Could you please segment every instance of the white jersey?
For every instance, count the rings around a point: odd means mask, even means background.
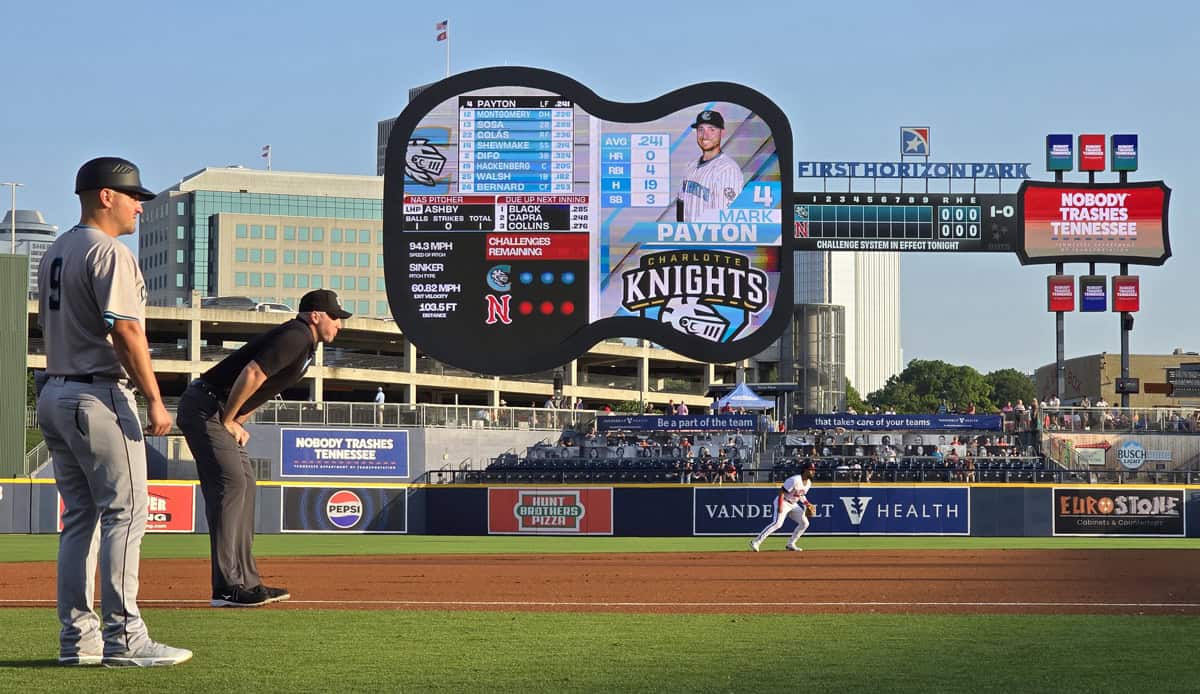
[[[811,480],[806,480],[800,475],[795,475],[788,478],[784,481],[782,486],[784,491],[784,501],[791,504],[807,503],[806,494],[810,489],[812,484]]]
[[[683,202],[682,221],[717,221],[716,211],[728,208],[741,191],[744,184],[744,178],[740,169],[733,159],[724,152],[706,162],[700,158],[690,161],[685,171],[678,199]]]

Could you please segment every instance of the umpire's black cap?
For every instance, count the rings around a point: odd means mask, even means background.
[[[342,309],[335,292],[327,289],[318,289],[307,292],[301,299],[299,306],[299,312],[321,311],[336,318],[343,319],[350,318],[352,314]]]
[[[128,160],[117,157],[100,157],[91,160],[82,165],[77,172],[75,190],[77,194],[86,191],[107,188],[123,192],[141,201],[147,201],[156,197],[155,193],[142,186],[138,167]]]
[[[704,110],[697,114],[696,120],[691,127],[696,128],[704,124],[712,125],[723,130],[725,127],[725,122],[723,116],[719,111],[711,110]]]

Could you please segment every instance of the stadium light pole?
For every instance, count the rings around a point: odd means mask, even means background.
[[[10,253],[16,255],[15,233],[16,229],[15,224],[15,196],[17,187],[22,187],[23,183],[11,182],[2,182],[0,185],[5,185],[10,187],[11,193],[10,224]]]

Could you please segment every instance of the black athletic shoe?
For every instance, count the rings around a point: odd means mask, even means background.
[[[266,603],[272,603],[290,599],[290,593],[286,588],[278,587],[272,587],[263,585],[259,587],[262,591],[264,591],[267,597]]]
[[[210,605],[214,607],[259,607],[268,603],[267,593],[263,590],[250,590],[239,588],[233,588],[214,593]]]

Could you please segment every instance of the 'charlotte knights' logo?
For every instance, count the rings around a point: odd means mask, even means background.
[[[762,310],[768,302],[768,278],[765,272],[752,267],[749,258],[733,253],[714,251],[664,251],[643,256],[637,268],[623,273],[623,307],[633,313],[668,324],[677,331],[713,342],[728,342],[734,340],[748,324],[750,316]]]

